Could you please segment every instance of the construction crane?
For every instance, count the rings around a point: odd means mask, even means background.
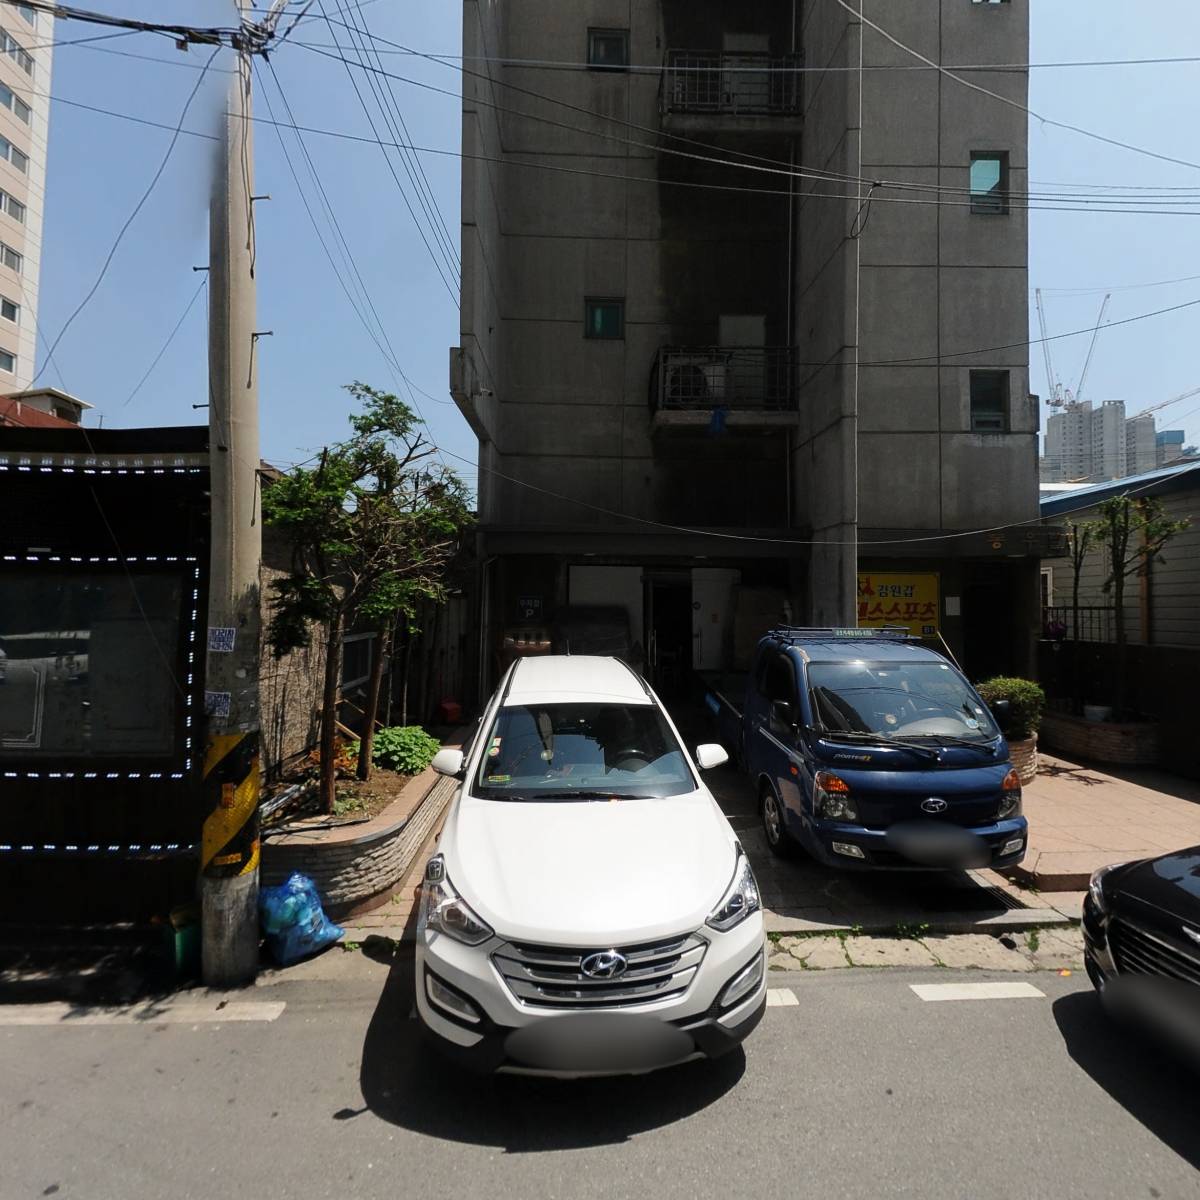
[[[1164,408],[1191,397],[1200,394],[1200,387],[1185,392],[1165,401],[1138,412],[1128,419],[1134,419],[1152,414]]]
[[[1049,394],[1046,401],[1049,407],[1055,408],[1060,407],[1065,403],[1062,384],[1056,377],[1053,368],[1049,336],[1046,323],[1041,288],[1035,290],[1036,303],[1042,343]]]
[[[1080,402],[1098,335],[1111,299],[1111,293],[1105,294],[1100,310],[1078,384],[1074,390],[1066,388],[1054,373],[1041,289],[1036,289],[1035,295],[1050,394],[1046,402],[1050,408],[1072,407]]]
[[[1104,297],[1096,324],[1085,360],[1078,384],[1073,395],[1069,391],[1067,395],[1068,403],[1080,403],[1084,386],[1093,354],[1098,334],[1111,299],[1111,293],[1107,293]]]

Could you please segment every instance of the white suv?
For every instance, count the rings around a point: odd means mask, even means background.
[[[765,938],[757,885],[736,836],[696,771],[727,761],[720,746],[699,746],[694,764],[657,697],[629,667],[612,658],[551,656],[518,660],[508,671],[465,753],[444,749],[434,761],[435,769],[463,780],[425,874],[417,935],[416,1002],[423,1025],[450,1056],[478,1069],[572,1076],[636,1073],[733,1050],[759,1022],[766,1001]]]

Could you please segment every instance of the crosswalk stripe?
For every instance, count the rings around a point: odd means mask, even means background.
[[[1033,998],[1045,998],[1045,993],[1029,982],[1005,982],[926,984],[910,984],[911,989],[922,1001],[946,1001]]]
[[[796,1006],[799,1002],[793,991],[787,988],[777,988],[767,990],[766,1003],[768,1007],[783,1006]]]
[[[64,1026],[189,1024],[236,1022],[268,1022],[276,1020],[284,1011],[287,1002],[277,1001],[213,1000],[203,1001],[192,1000],[152,1002],[126,1006],[100,1007],[77,1006],[60,1002],[20,1005],[0,1005],[0,1026]]]

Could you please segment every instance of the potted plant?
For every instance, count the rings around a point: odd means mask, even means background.
[[[978,688],[979,694],[1000,719],[1009,745],[1012,763],[1023,785],[1031,783],[1037,774],[1037,732],[1046,703],[1045,693],[1037,683],[1021,678],[1000,676],[982,683]]]

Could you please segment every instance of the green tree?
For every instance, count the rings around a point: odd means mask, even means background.
[[[263,520],[287,534],[293,551],[290,572],[273,585],[274,597],[267,639],[277,657],[310,643],[315,628],[322,630],[326,646],[321,712],[319,797],[324,811],[331,811],[335,793],[335,750],[343,636],[350,622],[359,616],[379,630],[390,630],[395,614],[413,610],[419,599],[441,599],[441,573],[470,517],[465,488],[454,471],[427,463],[436,450],[422,435],[419,417],[397,397],[357,382],[346,388],[363,408],[349,419],[354,435],[323,450],[315,468],[298,467],[263,490]],[[379,645],[372,677],[373,710],[377,710],[384,647]],[[369,711],[361,748],[369,765],[375,713]]]
[[[1081,574],[1086,561],[1101,531],[1101,523],[1093,521],[1072,524],[1067,529],[1067,547],[1072,569],[1072,618],[1071,627],[1072,649],[1072,700],[1073,712],[1082,712],[1082,692],[1081,687],[1079,622]]]
[[[1189,527],[1189,519],[1175,520],[1167,517],[1160,501],[1151,497],[1136,498],[1123,494],[1110,498],[1099,505],[1097,540],[1105,546],[1108,556],[1109,572],[1102,589],[1113,597],[1116,662],[1113,699],[1114,716],[1119,720],[1126,712],[1127,641],[1124,607],[1125,582],[1132,574],[1145,572],[1155,560],[1161,561],[1161,551],[1172,538]]]

